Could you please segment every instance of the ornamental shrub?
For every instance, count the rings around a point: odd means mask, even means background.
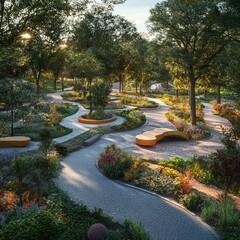
[[[182,191],[180,183],[178,179],[174,179],[168,176],[166,176],[155,171],[149,170],[147,170],[139,175],[137,179],[133,182],[138,186],[143,187],[150,190],[166,196],[179,197],[183,194]]]
[[[138,240],[150,240],[152,239],[149,234],[144,229],[141,223],[132,221],[127,219],[127,220],[124,221],[123,224],[126,232],[129,237],[129,239]]]
[[[12,184],[12,188],[20,195],[26,191],[35,192],[41,192],[48,189],[53,179],[58,176],[59,171],[61,168],[58,157],[56,156],[51,156],[47,157],[47,158],[40,154],[27,154],[21,155],[12,161],[10,168],[11,170],[9,176],[8,176]]]
[[[103,170],[104,174],[110,178],[117,179],[123,178],[126,171],[130,169],[134,162],[133,157],[126,152],[122,150],[114,145],[109,145],[105,150],[100,156],[99,161],[98,160],[99,165]]]
[[[203,196],[196,192],[191,192],[191,193],[185,196],[181,201],[184,206],[191,211],[196,212],[201,212],[205,206],[208,199],[208,198]]]
[[[211,131],[210,130],[207,126],[203,125],[191,125],[193,126],[188,126],[184,128],[183,132],[188,135],[189,135],[191,139],[197,140],[202,139],[211,135]]]
[[[10,220],[11,221],[6,224],[4,224],[0,232],[0,239],[3,240],[10,240],[8,239],[15,240],[51,240],[55,239],[58,234],[60,229],[58,223],[56,219],[52,214],[47,211],[42,211],[44,212],[30,212],[19,217],[14,218]]]

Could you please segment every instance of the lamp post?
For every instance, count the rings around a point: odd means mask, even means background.
[[[31,40],[32,37],[30,33],[26,32],[24,34],[23,32],[20,36],[24,42],[29,42],[27,41]]]

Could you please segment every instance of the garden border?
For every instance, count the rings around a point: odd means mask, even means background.
[[[116,183],[125,187],[131,188],[154,196],[162,199],[173,205],[182,210],[192,217],[201,224],[214,236],[216,240],[220,240],[220,237],[213,228],[206,223],[199,217],[197,215],[190,211],[180,204],[168,198],[162,196],[154,192],[135,186],[123,182],[119,180],[116,180],[106,177],[101,169],[98,164],[98,159],[95,163],[95,166],[104,177]]]

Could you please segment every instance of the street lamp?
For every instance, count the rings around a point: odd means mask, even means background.
[[[60,45],[59,44],[60,49],[65,49],[69,46],[68,45],[64,43]]]
[[[26,33],[23,33],[20,35],[23,40],[25,41],[29,41],[32,37],[28,32],[24,32]]]

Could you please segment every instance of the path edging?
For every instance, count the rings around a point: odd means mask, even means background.
[[[199,217],[195,214],[180,204],[174,201],[160,195],[156,193],[139,187],[125,183],[119,180],[115,180],[108,178],[104,175],[102,170],[99,166],[98,163],[98,159],[95,163],[96,168],[97,168],[102,175],[106,178],[120,185],[137,190],[162,199],[170,203],[180,209],[187,213],[189,215],[196,219],[195,220],[201,224],[214,236],[216,240],[220,240],[220,236],[216,233],[214,229],[206,223]]]

